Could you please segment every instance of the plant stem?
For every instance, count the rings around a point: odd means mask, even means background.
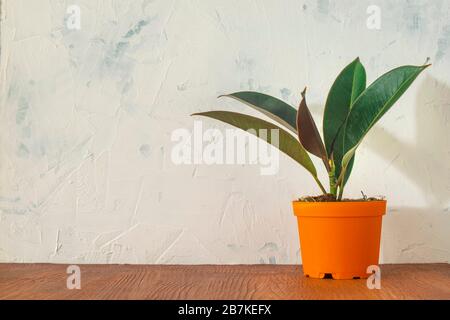
[[[345,183],[345,179],[346,169],[343,169],[337,181],[337,184],[339,188],[339,194],[337,200],[340,201],[342,200],[344,189]]]
[[[335,172],[335,167],[333,163],[332,162],[331,167],[330,165],[331,169],[329,173],[330,192],[336,199],[337,193],[337,186]]]
[[[338,201],[341,201],[343,196],[344,187],[342,184],[339,188],[339,192]]]
[[[327,192],[324,187],[320,181],[317,176],[314,176],[314,178],[321,190],[324,195],[328,194],[327,193]]]

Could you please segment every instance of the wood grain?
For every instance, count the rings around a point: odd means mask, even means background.
[[[67,290],[66,285],[67,276],[66,271],[67,265],[31,264],[0,264],[0,299],[168,299],[172,300],[185,299],[239,299],[243,300],[260,299],[430,299],[443,299],[450,300],[450,264],[398,265],[382,265],[381,290],[368,290],[365,280],[318,280],[303,277],[301,266],[279,265],[225,266],[221,265],[208,266],[112,265],[81,265],[81,290]]]

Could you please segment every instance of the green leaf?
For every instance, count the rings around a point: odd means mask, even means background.
[[[368,132],[385,113],[392,107],[411,85],[421,72],[430,66],[428,64],[423,66],[403,66],[390,71],[379,78],[362,93],[354,102],[346,122],[343,137],[342,155],[344,155],[342,159],[342,172],[345,172],[358,147]]]
[[[229,97],[244,103],[260,112],[261,112],[273,120],[284,126],[288,129],[295,134],[297,134],[296,125],[296,119],[297,111],[293,107],[286,103],[274,97],[264,94],[256,92],[248,92],[239,92],[227,95],[219,96],[220,97]]]
[[[317,178],[317,172],[315,167],[308,154],[301,144],[290,134],[284,130],[273,124],[255,117],[234,112],[220,111],[213,111],[207,112],[193,114],[193,116],[203,116],[215,119],[232,125],[238,128],[258,136],[260,139],[259,132],[260,129],[265,129],[269,130],[274,129],[279,129],[279,144],[277,148],[300,164],[313,175],[313,177]],[[270,133],[267,133],[267,137],[269,137]],[[247,131],[251,129],[254,130]],[[267,141],[263,138],[264,141]]]
[[[331,170],[329,165],[326,151],[320,135],[313,118],[310,112],[306,102],[306,87],[302,94],[302,100],[299,107],[297,115],[297,126],[298,136],[301,143],[307,151],[314,155],[318,157],[323,161],[328,172]]]
[[[333,155],[335,162],[335,171],[336,177],[340,177],[342,173],[342,165],[344,154],[345,154],[343,150],[344,150],[344,128],[339,132],[335,142],[334,148]],[[351,165],[347,165],[345,174],[344,187],[347,182],[353,168],[354,156],[353,157],[349,159],[352,160]],[[342,127],[345,127],[345,123],[344,126]]]
[[[355,159],[355,155],[353,155],[353,156],[350,160],[346,168],[345,176],[344,178],[344,182],[343,186],[345,186],[347,182],[350,177],[351,172],[353,168]]]
[[[327,99],[324,113],[323,126],[323,130],[326,149],[329,159],[333,153],[335,141],[336,141],[350,111],[352,104],[361,93],[365,90],[366,84],[366,72],[358,57],[351,63],[339,74],[331,88]],[[341,160],[334,157],[335,163],[340,164]]]

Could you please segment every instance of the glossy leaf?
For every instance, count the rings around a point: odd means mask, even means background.
[[[193,114],[193,116],[203,116],[215,119],[232,125],[245,131],[252,129],[250,133],[254,134],[256,133],[259,138],[259,129],[265,129],[269,130],[274,129],[279,129],[279,144],[278,149],[296,161],[312,174],[317,179],[317,172],[315,167],[308,154],[301,144],[290,134],[272,123],[247,115],[233,112],[221,111],[212,111],[210,112],[206,112]],[[268,131],[267,135],[269,138],[270,134]]]
[[[335,171],[336,177],[340,177],[342,173],[342,164],[344,153],[344,128],[339,132],[334,145],[333,151],[333,155],[335,167]],[[353,165],[354,159],[349,159],[352,160],[351,165],[348,165],[346,169],[344,185],[345,185],[348,180],[350,175],[353,168]]]
[[[227,95],[219,96],[222,97],[229,97],[244,103],[260,112],[261,112],[273,120],[284,126],[288,129],[295,134],[297,134],[296,125],[296,117],[297,111],[293,107],[277,98],[262,93],[254,92],[247,91],[245,92],[239,92]]]
[[[346,169],[354,155],[356,150],[368,132],[376,123],[398,100],[410,86],[423,70],[424,70],[430,65],[422,66],[405,66],[397,68],[381,76],[360,95],[353,104],[345,125],[344,134],[342,153],[344,155],[342,159],[342,172],[345,173]]]
[[[358,57],[351,63],[339,74],[331,88],[327,99],[324,113],[323,126],[324,140],[329,159],[333,153],[334,145],[350,111],[352,104],[361,93],[365,90],[366,84],[366,72]],[[340,164],[341,160],[334,157],[336,163]]]
[[[318,130],[313,118],[307,106],[306,99],[306,87],[302,94],[302,100],[299,107],[297,114],[297,126],[298,136],[300,141],[304,148],[312,154],[320,158],[324,163],[326,167],[328,172],[330,171],[330,166],[328,162],[327,154],[325,148]]]
[[[344,182],[343,186],[345,186],[347,183],[349,179],[354,165],[355,159],[355,154],[354,154],[347,166],[344,178]]]

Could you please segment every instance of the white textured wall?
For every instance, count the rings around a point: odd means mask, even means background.
[[[370,82],[387,70],[403,64],[422,64],[428,56],[434,63],[373,131],[360,149],[347,195],[359,196],[361,190],[370,195],[385,195],[389,201],[389,212],[384,221],[382,261],[390,263],[409,262],[449,262],[450,252],[450,0],[411,1],[177,0],[154,1],[150,0],[3,0],[1,32],[0,175],[0,262],[141,263],[300,263],[297,228],[290,201],[300,196],[318,193],[314,182],[305,171],[288,158],[282,157],[279,175],[261,177],[258,166],[174,166],[170,157],[172,131],[177,128],[193,128],[193,119],[188,114],[202,110],[224,109],[252,113],[248,108],[231,101],[217,101],[216,95],[242,90],[257,90],[278,96],[295,105],[304,86],[309,86],[309,104],[319,124],[328,90],[339,71],[356,56],[360,56],[367,69]],[[66,9],[71,3],[81,6],[81,30],[68,30],[65,25]],[[382,30],[368,30],[366,9],[372,3],[381,7]],[[206,127],[228,128],[213,120],[203,122]]]

